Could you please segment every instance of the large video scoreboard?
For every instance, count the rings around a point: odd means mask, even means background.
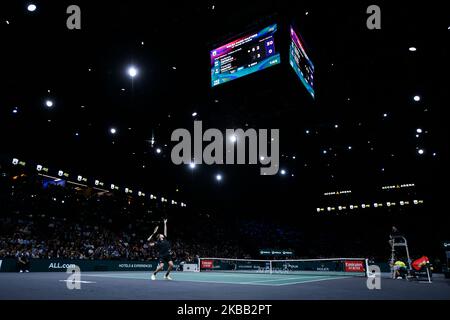
[[[213,87],[218,85],[241,77],[258,71],[280,63],[280,55],[275,46],[275,34],[277,30],[277,25],[273,24],[255,33],[249,34],[215,49],[210,52],[211,64],[211,86]]]
[[[291,43],[289,53],[289,60],[290,64],[303,84],[314,99],[315,92],[314,91],[314,66],[312,62],[309,58],[305,50],[305,47],[291,25],[290,29],[291,39]]]

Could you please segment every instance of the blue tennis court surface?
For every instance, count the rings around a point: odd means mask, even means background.
[[[342,278],[348,278],[344,276],[328,276],[306,275],[265,274],[241,273],[221,273],[215,272],[211,273],[205,272],[198,273],[190,272],[175,272],[171,274],[173,281],[183,281],[209,283],[237,284],[242,285],[254,285],[277,286],[281,286],[321,281],[334,280]],[[88,273],[83,275],[86,277],[94,277],[117,278],[126,279],[149,280],[150,276],[150,273],[132,272],[126,273],[120,272],[115,273],[96,274]],[[163,280],[164,273],[162,272],[158,274],[158,280]]]
[[[150,280],[151,272],[91,272],[81,273],[80,283],[80,289],[69,289],[67,285],[69,274],[62,272],[34,272],[30,273],[0,273],[0,299],[55,300],[329,300],[416,299],[450,299],[450,283],[447,279],[436,277],[431,284],[381,278],[381,290],[368,290],[366,277],[325,276],[323,275],[283,274],[225,273],[213,272],[176,272],[172,273],[173,281],[163,280],[164,273],[158,274],[158,279],[154,281]]]

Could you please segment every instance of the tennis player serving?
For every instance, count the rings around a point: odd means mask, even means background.
[[[154,272],[151,277],[152,280],[156,280],[156,276],[158,272],[163,270],[164,266],[164,262],[168,262],[168,269],[164,277],[164,279],[168,280],[172,280],[170,273],[173,268],[172,253],[171,255],[170,243],[167,239],[167,219],[164,219],[164,234],[158,234],[156,238],[157,238],[157,242],[150,242],[150,246],[156,246],[159,252],[159,264],[157,268]],[[148,239],[151,240],[152,236]]]

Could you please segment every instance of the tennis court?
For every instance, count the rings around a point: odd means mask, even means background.
[[[67,285],[69,273],[59,272],[0,273],[0,299],[63,300],[245,300],[318,300],[333,299],[337,300],[408,299],[450,299],[450,286],[448,280],[437,277],[429,284],[400,280],[382,279],[380,290],[368,290],[365,277],[358,277],[310,275],[270,274],[207,272],[174,272],[172,281],[163,280],[163,274],[158,274],[158,279],[154,281],[150,280],[150,272],[135,272],[85,272],[81,274],[80,283],[80,289],[68,289]]]
[[[246,285],[279,286],[284,286],[311,282],[337,280],[346,276],[329,276],[307,275],[260,274],[244,273],[222,273],[214,272],[210,273],[206,272],[197,273],[193,272],[179,272],[174,274],[174,280],[183,282],[186,281],[190,282],[211,283]],[[150,273],[130,272],[128,273],[119,273],[91,274],[93,273],[84,274],[85,277],[93,277],[116,278],[124,279],[149,280]],[[159,280],[163,280],[163,271],[159,276]]]

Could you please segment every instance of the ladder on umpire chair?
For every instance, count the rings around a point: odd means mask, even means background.
[[[391,254],[390,265],[391,269],[392,277],[395,278],[394,264],[396,260],[397,255],[396,252],[396,248],[403,247],[405,248],[408,268],[407,269],[407,276],[408,278],[411,274],[412,267],[411,265],[411,261],[409,253],[408,244],[406,238],[402,236],[394,235],[396,236],[391,236],[389,242],[391,246]]]

